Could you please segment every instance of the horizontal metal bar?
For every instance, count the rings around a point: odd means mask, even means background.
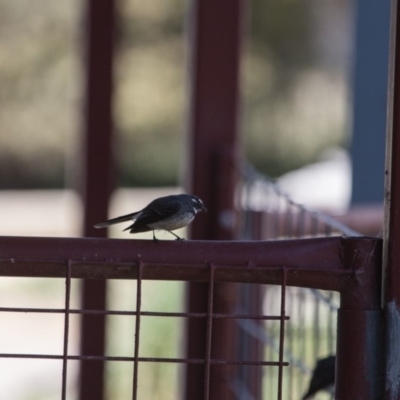
[[[244,319],[267,320],[272,320],[281,321],[281,316],[256,315],[236,314],[220,314],[216,313],[211,315],[211,317],[217,319],[229,318],[234,319]],[[71,309],[67,312],[70,314],[83,314],[106,315],[136,316],[138,312],[132,311],[102,310],[87,310]],[[65,314],[66,310],[64,309],[29,308],[0,307],[0,312],[32,313],[56,313]],[[189,313],[167,312],[149,312],[143,311],[139,313],[142,316],[172,317],[207,318],[207,313]],[[289,320],[290,316],[284,316],[284,320]]]
[[[210,361],[211,364],[241,365],[264,366],[288,366],[289,362],[283,362],[281,363],[273,361],[246,361],[234,360],[212,359]],[[203,359],[166,358],[139,357],[137,361],[142,362],[169,363],[198,364],[203,364],[207,361]],[[95,361],[109,361],[132,362],[136,359],[133,357],[124,357],[102,356],[80,356],[70,355],[66,358],[72,361],[76,360]],[[28,354],[22,354],[0,353],[0,358],[30,359],[39,359],[62,360],[64,356],[60,355]]]
[[[261,366],[279,366],[280,364],[279,362],[267,361],[243,361],[229,360],[215,359],[211,359],[210,362],[211,364],[226,365],[238,365]],[[160,362],[192,364],[204,364],[206,361],[202,359],[183,359],[151,358],[139,358],[139,361],[144,362]],[[282,362],[282,366],[287,366],[290,364],[286,362]]]
[[[342,238],[338,237],[274,241],[163,241],[78,238],[0,237],[0,276],[39,277],[65,277],[65,261],[72,260],[71,274],[72,278],[96,279],[137,279],[137,263],[142,262],[143,279],[206,282],[209,278],[209,263],[215,264],[215,282],[237,282],[281,284],[281,267],[287,268],[287,285],[340,291],[343,281],[353,277],[356,271],[352,265],[345,265],[343,259],[343,250],[350,241],[359,254],[370,255],[382,240],[374,238]]]

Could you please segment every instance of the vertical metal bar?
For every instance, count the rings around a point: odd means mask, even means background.
[[[140,328],[141,312],[141,298],[142,276],[142,264],[143,263],[139,262],[138,269],[137,283],[136,306],[136,318],[135,331],[134,354],[134,362],[133,385],[133,397],[132,395],[133,400],[137,400],[138,384],[138,373],[139,365],[138,361],[139,355]]]
[[[314,304],[314,308],[313,335],[313,357],[315,360],[319,356],[319,352],[321,347],[321,342],[320,344],[321,339],[320,320],[320,299],[315,297],[313,299]]]
[[[294,237],[294,227],[293,229],[294,218],[292,205],[292,201],[286,196],[284,197],[285,201],[285,217],[286,217],[284,221],[284,231],[286,231],[285,236],[288,238]]]
[[[247,284],[248,292],[248,300],[249,304],[248,309],[249,314],[255,315],[259,315],[263,314],[263,303],[266,291],[266,286],[259,284]],[[254,399],[259,400],[262,398],[263,374],[263,369],[260,367],[248,367],[247,382],[248,388]],[[260,212],[251,212],[252,230],[252,235],[254,240],[263,240],[266,213]],[[261,342],[259,338],[249,338],[250,340],[248,352],[249,354],[248,359],[260,361],[264,359],[264,343]],[[263,326],[263,321],[253,321],[261,330]]]
[[[297,230],[297,237],[301,237],[305,235],[306,231],[306,212],[304,208],[300,206],[298,206],[298,211]]]
[[[316,237],[317,236],[319,235],[319,222],[318,215],[315,211],[311,216],[311,235]]]
[[[282,219],[283,211],[281,211],[282,207],[281,208],[282,201],[281,197],[276,192],[276,204],[277,202],[274,218],[274,220],[273,239],[277,239],[281,234]]]
[[[189,169],[187,190],[202,198],[209,211],[203,218],[196,220],[192,226],[191,237],[197,239],[222,239],[229,240],[235,237],[236,214],[234,205],[235,177],[237,170],[235,164],[238,152],[239,76],[242,24],[242,4],[246,0],[191,0],[190,26],[191,72],[191,94],[189,116],[190,148],[188,152]],[[214,322],[212,351],[214,357],[233,358],[235,340],[236,322],[222,319]],[[206,321],[189,317],[186,330],[187,343],[186,358],[198,358],[204,355],[206,343]],[[232,366],[224,365],[215,365],[211,370],[210,383],[211,387],[210,398],[225,400],[232,399],[233,394],[220,375],[226,376],[232,372]],[[185,391],[185,399],[200,400],[203,394],[204,370],[202,366],[188,364],[186,368]],[[207,308],[207,284],[193,283],[188,285],[187,298],[187,310],[193,312],[204,312]],[[235,298],[235,285],[215,284],[214,312],[232,312]]]
[[[271,209],[271,205],[267,205],[265,209],[264,215],[262,218],[262,240],[267,240],[271,237],[270,234],[270,227],[272,223],[271,215],[272,215]],[[271,203],[270,196],[267,195],[268,203]]]
[[[213,305],[214,283],[214,272],[215,268],[213,264],[210,264],[210,277],[208,293],[207,317],[206,336],[206,345],[205,362],[204,385],[204,400],[209,400],[210,392],[210,370],[212,335],[212,328],[213,320],[212,316],[213,310]]]
[[[328,237],[332,235],[332,228],[329,224],[325,224],[325,227],[324,234],[327,238]]]
[[[328,318],[327,329],[328,330],[327,334],[328,340],[328,351],[331,355],[334,351],[334,342],[335,344],[334,335],[334,322],[333,318],[337,315],[329,309],[327,314]],[[334,297],[333,299],[333,294],[330,290],[328,297],[330,303],[333,303]]]
[[[84,128],[83,153],[84,158],[82,176],[82,189],[84,200],[84,236],[97,237],[106,237],[107,231],[95,229],[93,225],[100,220],[107,217],[109,198],[114,186],[114,164],[112,154],[112,133],[113,129],[112,108],[112,102],[113,84],[112,80],[114,41],[114,28],[115,0],[109,0],[100,2],[95,0],[87,0],[87,38],[86,61],[87,68],[86,75],[85,124]]]
[[[386,146],[385,191],[384,257],[384,267],[383,288],[384,296],[383,300],[385,311],[385,337],[386,345],[385,378],[386,395],[385,400],[400,400],[400,394],[400,345],[399,341],[400,333],[400,252],[400,204],[400,72],[400,8],[397,1],[393,0],[391,12],[391,34],[389,72],[388,117]]]
[[[109,197],[111,192],[113,177],[112,146],[112,69],[113,65],[115,0],[100,1],[94,0],[86,0],[87,10],[86,23],[87,33],[85,54],[86,58],[85,131],[83,147],[84,151],[82,189],[84,200],[84,221],[83,234],[87,237],[106,237],[106,230],[94,230],[93,224],[107,217]],[[81,329],[81,347],[80,351],[82,355],[104,355],[105,345],[105,317],[97,315],[83,315]],[[81,361],[80,365],[79,386],[79,399],[84,400],[91,399],[102,400],[104,396],[104,362]],[[106,305],[106,285],[105,280],[86,280],[83,284],[82,301],[82,308],[104,310]]]
[[[65,307],[64,328],[63,351],[63,357],[62,380],[62,394],[61,399],[66,400],[66,396],[67,378],[68,352],[69,327],[69,321],[70,299],[71,272],[72,261],[68,259],[66,266],[65,294]]]
[[[304,340],[298,341],[299,351],[299,358],[302,360],[307,360],[307,342],[308,342],[306,326],[306,317],[305,306],[307,299],[306,292],[304,288],[299,288],[298,295],[297,309],[298,321],[299,319],[298,326],[298,330],[297,330],[299,337],[304,338]],[[298,393],[301,393],[303,389],[301,379],[297,379],[297,385]]]
[[[253,321],[243,320],[240,325],[242,328],[238,333],[238,359],[259,361],[263,360],[264,344],[260,342],[260,339],[251,335],[247,329],[243,329],[244,326],[256,326],[261,330],[263,325],[262,321]],[[261,400],[263,370],[258,366],[237,366],[236,381],[241,382],[241,389],[236,392],[239,398],[245,397],[251,395],[253,399]],[[265,292],[263,285],[259,284],[241,284],[239,290],[239,303],[238,305],[240,313],[251,315],[262,315],[262,304]],[[262,240],[264,219],[265,213],[254,211],[246,210],[246,234],[245,239],[250,240]]]
[[[285,307],[286,292],[287,274],[286,267],[282,267],[282,278],[281,295],[280,318],[280,328],[279,351],[279,355],[278,378],[278,400],[282,400],[283,375],[283,360],[284,348],[285,326],[285,316],[286,312]]]
[[[347,239],[340,250],[343,257],[343,263],[357,272],[357,279],[347,283],[341,290],[341,304],[338,313],[338,323],[336,369],[336,398],[342,400],[352,400],[357,399],[370,400],[383,399],[382,372],[383,315],[380,305],[381,293],[380,289],[382,260],[382,255],[380,243],[375,243],[371,248],[360,251],[354,246],[354,241]]]
[[[293,334],[293,327],[290,323],[286,330],[287,335],[286,346],[288,350],[291,354],[295,354],[294,344],[298,337],[298,333]],[[295,372],[293,368],[292,368],[288,375],[288,379],[289,381],[287,386],[288,388],[288,398],[291,398],[294,390],[294,376]],[[289,315],[294,315],[294,303],[295,305],[294,297],[294,293],[298,293],[291,290],[287,300],[287,306]],[[291,289],[297,289],[296,287]]]

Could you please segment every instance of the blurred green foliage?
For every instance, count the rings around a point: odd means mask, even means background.
[[[78,102],[82,84],[78,54],[79,24],[81,9],[79,0],[70,0],[63,2],[48,0],[18,0],[12,1],[0,0],[0,144],[0,188],[59,187],[63,185],[65,162],[66,157],[71,155],[79,124]]]
[[[243,71],[244,112],[242,125],[247,157],[256,168],[270,176],[275,177],[316,160],[324,149],[333,146],[346,146],[350,114],[348,87],[348,74],[346,61],[338,57],[334,63],[327,63],[324,58],[326,53],[333,52],[336,46],[347,47],[347,43],[336,43],[329,37],[330,33],[326,18],[336,18],[339,22],[337,28],[350,34],[351,30],[348,25],[351,20],[349,2],[345,0],[335,0],[329,3],[332,9],[328,10],[317,0],[296,1],[290,0],[253,0],[249,20],[249,35],[245,48]],[[319,45],[321,35],[331,45],[321,51]]]
[[[61,187],[69,184],[68,177],[76,175],[76,158],[80,151],[79,133],[82,127],[83,71],[83,2],[76,0],[64,2],[49,0],[0,0],[0,104],[0,188]],[[345,144],[348,117],[346,71],[322,64],[315,43],[315,36],[319,34],[316,23],[315,0],[300,1],[286,0],[253,0],[248,14],[242,71],[243,110],[241,123],[246,156],[261,170],[275,176],[314,160],[322,149],[333,144]],[[186,29],[189,23],[187,5],[183,0],[154,0],[143,2],[136,0],[120,0],[118,9],[117,50],[115,65],[115,87],[114,112],[116,127],[115,153],[118,164],[119,185],[128,186],[174,185],[178,183],[185,154],[185,138],[188,86]]]

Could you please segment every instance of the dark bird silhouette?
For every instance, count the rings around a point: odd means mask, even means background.
[[[332,392],[334,390],[335,378],[335,372],[336,356],[330,356],[318,360],[312,375],[308,390],[301,400],[308,400],[312,399],[317,392],[323,390]]]
[[[99,228],[104,228],[114,224],[129,221],[135,221],[123,231],[129,230],[132,233],[138,233],[142,232],[153,231],[153,241],[158,240],[155,235],[154,230],[164,230],[169,232],[179,240],[184,240],[172,232],[172,231],[186,226],[192,222],[199,211],[207,211],[201,199],[195,196],[186,194],[172,195],[158,198],[154,200],[141,210],[136,212],[95,224],[94,227]]]

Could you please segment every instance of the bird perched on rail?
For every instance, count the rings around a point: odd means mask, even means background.
[[[129,230],[132,233],[138,233],[142,232],[153,231],[153,240],[156,241],[158,240],[155,235],[155,230],[165,230],[175,236],[177,240],[184,240],[171,231],[173,231],[186,226],[192,222],[199,211],[207,211],[201,199],[195,196],[187,194],[181,194],[177,195],[172,195],[158,198],[149,203],[146,207],[139,211],[102,222],[95,224],[94,228],[104,228],[114,224],[129,221],[135,221],[123,231]]]

